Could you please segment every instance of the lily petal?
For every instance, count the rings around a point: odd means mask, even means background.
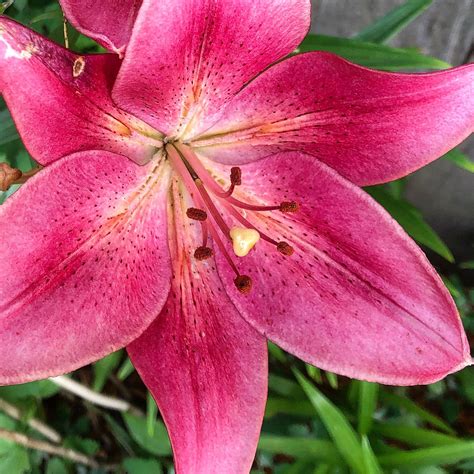
[[[164,1],[144,0],[135,24],[130,42],[113,93],[114,98],[117,104],[169,136],[184,138],[192,130],[204,130],[215,122],[225,104],[240,90],[243,85],[272,63],[293,51],[306,35],[310,24],[310,0],[212,0],[168,0]]]
[[[15,384],[69,372],[128,344],[143,332],[160,311],[168,295],[170,274],[169,252],[166,243],[166,195],[169,184],[169,168],[165,161],[154,161],[146,166],[140,167],[124,157],[103,152],[89,152],[69,156],[49,166],[32,178],[0,208],[0,240],[1,244],[0,277],[0,384]]]
[[[177,474],[247,474],[250,470],[255,453],[264,410],[267,390],[267,352],[265,339],[242,319],[226,295],[212,260],[197,263],[192,256],[194,250],[200,243],[195,224],[189,222],[182,206],[179,186],[175,183],[173,204],[175,220],[170,235],[171,250],[174,273],[171,293],[161,313],[146,332],[128,347],[129,354],[140,375],[156,399],[168,428],[174,452]]]
[[[110,97],[110,90],[119,66],[119,59],[114,55],[77,55],[53,43],[36,33],[5,17],[0,17],[0,89],[12,114],[26,147],[37,161],[45,165],[69,154],[90,149],[105,150],[128,156],[135,161],[142,163],[151,159],[155,149],[152,141],[133,130],[142,130],[145,135],[150,128],[138,120],[130,117],[114,105]]]
[[[60,0],[61,6],[67,18],[76,29],[85,35],[94,39],[106,48],[117,53],[122,54],[129,40],[133,25],[142,2],[142,0],[121,0],[118,2],[115,0],[102,0],[98,2],[95,0]]]
[[[402,74],[373,71],[351,63],[330,53],[314,52],[296,56],[274,66],[244,88],[227,107],[222,118],[195,143],[201,154],[229,164],[252,161],[287,149],[310,153],[356,184],[367,185],[390,181],[405,176],[441,156],[470,135],[474,129],[474,64],[439,72],[424,74]]]
[[[295,214],[273,213],[252,218],[256,226],[277,240],[287,241],[296,251],[291,257],[283,257],[273,247],[261,245],[241,261],[241,272],[254,280],[252,293],[246,298],[236,290],[233,283],[234,276],[221,257],[218,266],[230,297],[245,319],[267,337],[309,363],[346,376],[395,385],[405,385],[430,383],[470,363],[469,349],[459,316],[450,295],[422,252],[387,213],[363,191],[311,156],[288,151],[242,167],[242,190],[248,200],[256,195],[269,205],[293,199],[300,204],[300,211]]]

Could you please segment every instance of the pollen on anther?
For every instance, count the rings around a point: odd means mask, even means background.
[[[211,248],[202,246],[196,249],[194,253],[194,258],[199,261],[203,261],[208,259],[212,257],[213,255],[213,251]]]
[[[239,275],[234,279],[234,283],[239,292],[243,294],[249,294],[252,288],[252,281],[250,277],[245,275]]]
[[[196,208],[188,208],[186,212],[187,217],[190,219],[200,221],[202,222],[207,220],[207,214],[204,210]]]
[[[277,250],[282,254],[286,256],[292,256],[294,253],[294,248],[286,242],[282,241],[283,242],[279,242],[277,246]]]
[[[293,201],[285,201],[280,204],[280,211],[284,213],[290,213],[297,212],[299,209],[299,205],[297,202]]]
[[[241,177],[242,179],[242,175],[241,168],[237,167],[232,167],[231,170],[230,179],[232,184],[236,186],[240,186],[242,182]]]

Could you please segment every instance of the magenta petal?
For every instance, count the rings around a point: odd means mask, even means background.
[[[152,157],[154,148],[133,129],[148,128],[140,121],[130,117],[115,106],[110,97],[110,90],[119,66],[119,59],[114,55],[77,55],[53,43],[34,32],[5,17],[0,17],[0,89],[12,114],[24,142],[33,157],[42,164],[47,164],[69,154],[90,149],[106,150],[127,156],[137,162],[145,162]]]
[[[103,0],[99,1],[95,0],[60,0],[61,5],[66,16],[78,31],[94,39],[106,48],[120,54],[124,51],[129,39],[135,19],[142,2],[142,0]]]
[[[273,62],[293,51],[304,38],[310,23],[310,0],[227,0],[223,1],[197,0],[174,0],[164,1],[144,0],[135,24],[132,35],[114,91],[114,98],[119,105],[169,136],[184,136],[192,130],[203,130],[214,123],[222,108],[244,84]]]
[[[154,162],[141,167],[123,157],[103,152],[88,152],[67,157],[47,167],[27,183],[0,208],[0,384],[14,384],[65,373],[86,364],[126,345],[142,333],[161,310],[169,291],[170,267],[166,225],[166,197],[169,184],[167,163]]]
[[[175,267],[171,293],[162,312],[144,334],[127,348],[133,363],[157,401],[169,431],[174,451],[177,474],[248,474],[254,457],[264,410],[267,388],[267,360],[266,341],[241,318],[225,294],[212,261],[197,262],[192,259],[192,253],[200,243],[198,233],[193,231],[194,226],[185,221],[186,217],[179,213],[182,207],[177,205],[175,229],[177,235],[172,244],[172,260]],[[175,190],[176,204],[180,201],[177,186]]]
[[[268,244],[259,242],[257,249],[239,262],[242,273],[250,275],[254,281],[254,290],[250,296],[244,297],[234,288],[232,272],[223,260],[219,258],[219,269],[231,299],[244,317],[263,334],[300,358],[324,369],[348,376],[382,383],[407,385],[433,382],[470,362],[469,349],[459,316],[450,295],[422,252],[387,213],[363,191],[311,156],[290,151],[242,167],[242,191],[247,197],[256,196],[270,204],[291,200],[299,202],[301,209],[295,214],[273,213],[254,218],[255,225],[276,239],[289,242],[296,250],[292,257],[284,257]]]
[[[195,143],[202,154],[225,163],[249,162],[283,150],[303,151],[313,155],[356,184],[367,185],[394,180],[410,173],[439,157],[466,138],[474,130],[474,64],[439,72],[424,74],[399,74],[373,71],[350,63],[329,53],[316,52],[300,55],[282,62],[271,68],[242,90],[228,106],[219,122]]]

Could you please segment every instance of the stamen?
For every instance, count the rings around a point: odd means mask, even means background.
[[[249,276],[240,274],[234,262],[228,252],[214,224],[220,229],[224,236],[232,241],[234,253],[239,257],[244,257],[253,249],[260,239],[267,241],[276,247],[277,251],[286,256],[291,256],[294,252],[293,247],[284,241],[278,242],[261,232],[243,216],[237,208],[245,209],[251,211],[280,211],[286,213],[299,211],[299,205],[294,201],[285,201],[275,206],[257,206],[239,200],[232,196],[236,186],[242,185],[242,173],[240,168],[232,167],[230,175],[231,185],[226,192],[212,177],[191,149],[185,145],[174,142],[166,145],[168,155],[177,172],[181,176],[193,199],[199,207],[188,208],[186,212],[188,218],[201,222],[203,236],[203,244],[194,251],[194,258],[199,261],[205,260],[215,255],[213,249],[207,246],[208,232],[212,235],[213,241],[219,249],[236,275],[234,283],[239,292],[246,295],[252,290],[252,280]],[[235,227],[230,229],[210,195],[208,189],[216,196],[221,199],[220,203],[244,227]]]
[[[298,212],[299,210],[299,205],[297,202],[293,201],[287,201],[281,203],[280,208],[279,210],[284,213],[291,213]]]
[[[194,197],[193,189],[195,192],[195,199],[202,201],[203,199],[203,195],[202,191],[204,191],[204,195],[210,200],[210,198],[205,190],[202,186],[202,182],[198,179],[194,179],[191,175],[190,172],[184,163],[174,145],[165,147],[169,157],[176,170],[183,180],[186,186]],[[235,264],[231,258],[218,233],[213,225],[208,220],[205,224],[212,236],[213,240],[226,259],[229,265],[237,276],[237,277],[241,276]],[[225,234],[230,238],[229,233],[230,231],[221,216],[221,218],[226,228]],[[216,211],[217,210],[211,200],[211,204]],[[201,185],[201,190],[198,186],[199,182]],[[217,217],[212,213],[214,219]],[[200,205],[205,203],[197,203]]]
[[[252,281],[250,277],[245,275],[239,275],[234,279],[234,283],[240,293],[244,294],[249,294],[252,288]]]
[[[203,185],[203,184],[200,178],[194,180],[195,185],[200,193],[203,200],[207,208],[211,214],[214,220],[224,234],[229,238],[230,231],[229,227],[212,201],[212,200]]]
[[[245,257],[254,247],[260,239],[260,235],[258,231],[254,229],[234,227],[230,232],[230,236],[232,240],[234,253],[239,257]]]
[[[231,169],[231,173],[230,177],[231,181],[231,184],[235,186],[240,186],[242,182],[241,178],[242,174],[241,172],[241,168],[237,167],[232,167]]]
[[[253,229],[259,233],[261,239],[266,241],[271,244],[277,247],[277,250],[284,255],[289,256],[293,255],[294,249],[290,245],[285,242],[278,242],[273,239],[264,233],[251,223],[235,209],[229,204],[225,203],[224,205],[231,215],[232,215],[242,224],[247,228]]]
[[[23,173],[19,169],[13,168],[7,163],[0,163],[0,191],[5,192],[22,177]]]
[[[207,217],[207,214],[205,210],[194,208],[188,208],[186,212],[188,218],[193,220],[202,221],[200,222],[206,221]]]
[[[194,255],[195,259],[199,261],[203,261],[208,259],[212,257],[214,253],[212,249],[208,247],[202,246],[200,247],[199,247],[195,250]]]
[[[231,184],[229,188],[226,192],[216,194],[222,198],[226,198],[230,197],[233,193],[235,189],[236,186],[240,186],[242,181],[241,180],[241,169],[238,167],[232,167],[230,176]]]

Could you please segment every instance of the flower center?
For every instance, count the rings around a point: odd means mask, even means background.
[[[202,245],[197,248],[194,253],[196,260],[203,261],[213,256],[214,252],[208,245],[208,236],[211,235],[214,242],[236,275],[234,282],[236,287],[241,293],[246,294],[250,292],[253,283],[249,276],[241,274],[228,251],[221,236],[232,245],[234,253],[237,257],[244,257],[249,254],[259,241],[263,240],[273,245],[278,252],[288,257],[294,253],[293,247],[286,242],[275,240],[261,231],[244,216],[242,212],[252,212],[273,211],[287,213],[298,212],[299,206],[295,201],[285,201],[276,205],[266,206],[257,205],[237,199],[234,194],[236,188],[242,184],[242,173],[239,167],[231,167],[230,178],[230,183],[227,189],[223,189],[210,174],[190,147],[182,143],[166,141],[165,150],[175,170],[181,178],[193,199],[195,206],[187,210],[187,218],[200,222],[202,230]],[[230,228],[215,203],[239,223],[239,227]]]

